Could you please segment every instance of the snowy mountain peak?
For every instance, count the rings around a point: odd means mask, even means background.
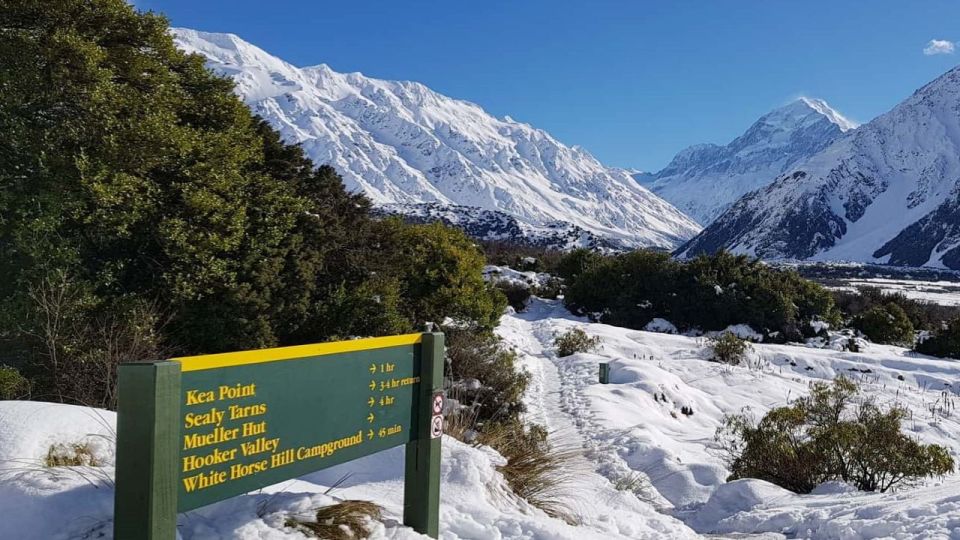
[[[636,179],[704,225],[708,225],[742,195],[765,185],[797,163],[823,149],[842,134],[855,128],[855,124],[833,109],[824,100],[802,97],[763,115],[741,135],[725,146],[713,144],[698,144],[680,151],[664,169],[654,174],[636,175]]]
[[[835,124],[844,132],[854,129],[859,125],[847,118],[828,105],[826,101],[821,99],[804,97],[800,97],[795,102],[799,102],[818,113],[822,115]]]
[[[856,123],[848,119],[831,107],[825,100],[807,97],[800,97],[783,106],[773,110],[760,118],[756,124],[766,124],[787,131],[798,129],[807,124],[825,120],[834,124],[842,131],[846,132],[857,127]]]
[[[768,258],[842,260],[910,266],[930,266],[960,269],[960,76],[960,69],[955,68],[928,84],[888,112],[845,134],[820,152],[799,163],[762,190],[747,194],[681,251],[690,254],[724,248]]]
[[[537,230],[564,222],[625,247],[647,246],[672,247],[693,236],[700,228],[681,212],[634,181],[626,171],[605,166],[583,149],[565,146],[547,133],[509,118],[497,119],[475,104],[442,96],[421,83],[378,80],[359,73],[340,74],[324,64],[300,69],[231,34],[218,34],[175,28],[174,38],[181,49],[204,56],[210,69],[235,81],[237,92],[252,109],[278,129],[287,141],[300,144],[315,163],[335,166],[349,189],[366,193],[378,205],[404,209],[419,204],[443,205],[504,213]]]

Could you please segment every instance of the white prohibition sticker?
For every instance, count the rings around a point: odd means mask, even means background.
[[[433,398],[433,414],[441,414],[443,407],[443,398],[442,394],[436,394]]]
[[[432,416],[431,425],[431,439],[435,439],[441,437],[443,430],[443,417],[439,415]]]

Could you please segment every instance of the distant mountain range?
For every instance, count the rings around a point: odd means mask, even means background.
[[[582,148],[565,146],[544,131],[508,118],[496,119],[475,104],[446,97],[419,83],[377,80],[358,73],[340,74],[325,65],[297,68],[232,35],[174,29],[175,40],[182,50],[203,55],[211,69],[236,81],[236,91],[253,110],[277,128],[288,142],[299,143],[316,163],[335,166],[349,189],[364,192],[383,211],[403,213],[419,220],[435,215],[477,234],[488,230],[493,238],[562,247],[584,246],[649,247],[674,248],[697,233],[701,227],[673,206],[637,183],[626,170],[604,166]]]
[[[703,225],[708,225],[746,193],[769,184],[778,176],[827,147],[844,133],[856,127],[854,123],[846,119],[821,100],[800,98],[761,117],[745,133],[726,145],[703,144],[690,147],[677,154],[667,167],[654,174],[644,173],[633,175],[638,181]]]
[[[625,249],[639,247],[675,248],[680,257],[726,249],[767,259],[858,262],[960,269],[960,68],[949,71],[885,114],[859,128],[820,100],[803,98],[766,114],[728,145],[702,144],[680,152],[664,170],[651,174],[604,166],[582,148],[565,146],[545,132],[509,118],[496,119],[477,105],[443,96],[418,83],[376,80],[357,73],[341,74],[324,65],[297,68],[232,35],[177,29],[174,36],[181,49],[203,55],[211,69],[236,81],[236,91],[254,111],[272,123],[289,142],[300,143],[314,162],[334,165],[350,189],[365,192],[383,213],[401,214],[414,221],[442,221],[462,228],[476,237],[563,248]]]
[[[676,252],[680,255],[691,255],[723,248],[768,259],[841,260],[909,266],[927,266],[960,269],[960,66],[935,79],[888,112],[855,129],[846,132],[821,151],[790,168],[771,183],[742,197],[702,232]]]

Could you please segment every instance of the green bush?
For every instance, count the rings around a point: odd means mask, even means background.
[[[709,339],[709,347],[712,353],[712,360],[722,363],[734,365],[739,365],[742,361],[746,359],[746,355],[751,347],[749,343],[730,332],[724,332],[718,336]]]
[[[914,338],[914,327],[904,311],[898,304],[892,302],[874,306],[854,318],[851,325],[862,332],[873,342],[882,343],[912,345]]]
[[[916,344],[915,350],[920,353],[934,356],[960,359],[960,319],[956,319],[947,323],[927,337]]]
[[[520,283],[508,281],[498,281],[495,285],[498,290],[505,296],[508,304],[518,312],[523,311],[526,307],[527,302],[530,298],[532,293],[530,287]]]
[[[591,268],[600,261],[603,260],[603,256],[592,250],[584,248],[577,248],[563,255],[556,264],[556,274],[561,278],[567,280],[572,280]]]
[[[901,292],[893,293],[885,292],[879,288],[861,286],[855,291],[842,290],[833,292],[836,304],[848,319],[852,319],[874,307],[891,303],[897,304],[904,311],[916,330],[937,331],[945,323],[960,317],[960,309],[956,306],[945,306],[909,298]]]
[[[0,365],[0,400],[5,400],[24,399],[30,395],[30,383],[18,370],[10,366]]]
[[[577,353],[594,351],[600,345],[601,341],[599,337],[594,336],[590,336],[580,328],[574,328],[555,338],[554,344],[557,349],[557,353],[558,357],[565,357]]]
[[[557,299],[563,292],[563,284],[561,278],[551,277],[545,282],[533,288],[533,295],[538,297],[548,299]]]
[[[745,414],[726,416],[717,433],[717,441],[726,450],[732,479],[757,478],[771,482],[798,493],[808,493],[820,483],[830,480],[842,480],[862,490],[883,492],[900,485],[910,485],[920,478],[951,473],[955,464],[944,447],[937,445],[923,445],[901,432],[901,424],[906,412],[896,407],[884,411],[869,400],[854,402],[859,390],[850,380],[840,377],[831,384],[819,382],[812,386],[810,396],[798,400],[791,406],[773,409],[756,424]]]
[[[830,292],[793,271],[775,269],[757,260],[722,252],[710,256],[704,255],[688,261],[678,261],[663,253],[640,250],[613,256],[579,254],[580,263],[570,265],[577,271],[569,271],[565,302],[570,309],[605,323],[639,329],[656,317],[667,319],[681,330],[719,331],[731,325],[743,323],[764,334],[769,341],[801,340],[802,328],[812,320],[821,320],[836,326],[841,321]]]
[[[479,331],[490,331],[495,327],[506,306],[506,299],[494,286],[483,279],[484,256],[474,242],[461,231],[437,223],[422,225],[407,225],[397,218],[384,220],[376,225],[376,242],[383,247],[375,267],[377,274],[394,277],[400,285],[400,313],[418,328],[427,322],[440,323],[449,317],[458,322],[470,325]]]
[[[488,264],[500,266],[506,266],[517,270],[543,272],[555,274],[559,261],[566,257],[566,253],[555,249],[498,241],[481,241],[480,243]]]
[[[530,377],[516,366],[516,355],[504,347],[494,334],[464,330],[446,329],[447,365],[446,379],[449,391],[465,408],[464,412],[471,416],[470,428],[480,432],[489,421],[506,422],[518,419],[524,408],[522,399]]]

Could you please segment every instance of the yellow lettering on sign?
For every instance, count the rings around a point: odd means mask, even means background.
[[[251,442],[242,443],[241,448],[244,456],[246,456],[268,452],[274,452],[278,447],[280,439],[278,438],[269,439],[261,437]]]
[[[187,413],[184,417],[184,427],[188,429],[190,428],[208,425],[213,425],[220,426],[223,420],[225,412],[216,408],[212,408],[208,411],[203,413]]]
[[[355,435],[309,447],[301,447],[297,449],[296,456],[298,460],[327,457],[342,449],[361,444],[363,441],[363,431],[358,431]]]
[[[383,438],[398,434],[402,432],[403,429],[401,424],[396,424],[389,427],[381,427],[378,432],[378,437]]]
[[[186,405],[195,405],[215,401],[214,393],[211,391],[187,390],[186,395]]]
[[[252,383],[244,385],[239,383],[233,386],[221,385],[219,388],[219,400],[230,399],[237,399],[247,397],[252,397],[256,395],[256,384]]]
[[[189,493],[199,489],[205,489],[209,487],[223,483],[227,477],[227,471],[211,471],[207,473],[202,473],[189,477],[183,479],[185,491]]]
[[[271,468],[274,468],[282,466],[287,465],[294,462],[296,458],[295,451],[294,449],[289,449],[282,452],[271,455]]]
[[[252,464],[235,464],[230,467],[230,479],[233,480],[261,472],[265,471],[268,467],[268,463],[265,459]]]
[[[202,467],[208,467],[228,462],[234,460],[237,454],[237,449],[226,450],[214,449],[211,453],[204,456],[186,456],[182,458],[183,467],[182,471],[187,472],[198,469]]]
[[[238,438],[239,428],[228,429],[221,427],[217,427],[213,432],[203,435],[195,433],[184,436],[184,445],[183,449],[187,450],[229,441]]]
[[[256,435],[261,435],[267,431],[267,424],[265,420],[260,422],[246,422],[242,424],[242,436],[244,438]]]
[[[416,377],[407,377],[399,379],[394,378],[389,380],[381,381],[379,387],[380,391],[390,390],[394,389],[419,383],[421,378],[418,376]]]
[[[267,405],[263,403],[254,405],[247,406],[229,405],[230,416],[230,420],[235,420],[245,418],[252,416],[264,415],[267,411]]]

